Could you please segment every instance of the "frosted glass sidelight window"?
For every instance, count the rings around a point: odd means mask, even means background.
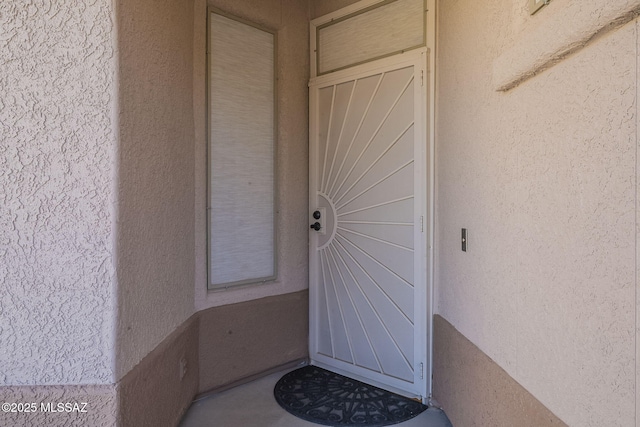
[[[209,252],[209,288],[213,289],[274,279],[276,250],[275,237],[275,65],[276,35],[215,12],[209,12],[209,147],[208,151],[209,161]]]
[[[393,0],[382,2],[372,7],[324,24],[317,28],[316,45],[318,74],[322,74],[415,48],[425,45],[425,23],[424,0]]]

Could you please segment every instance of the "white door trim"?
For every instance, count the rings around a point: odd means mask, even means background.
[[[436,0],[426,0],[427,7],[426,16],[426,47],[428,51],[426,68],[425,85],[427,93],[427,113],[426,122],[427,130],[426,134],[427,140],[427,214],[426,227],[428,231],[427,245],[427,321],[426,328],[428,335],[427,344],[427,365],[425,366],[426,388],[424,403],[429,403],[432,397],[433,373],[433,323],[435,296],[434,290],[435,284],[434,280],[435,258],[436,249],[435,244],[435,208],[436,204],[435,181],[435,122],[436,118],[435,99],[436,76],[435,72],[436,46]]]

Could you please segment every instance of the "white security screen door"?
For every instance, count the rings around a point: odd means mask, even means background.
[[[427,348],[426,245],[426,72],[426,50],[421,50],[316,78],[310,86],[310,280],[310,355],[312,363],[390,390],[414,397],[426,397]]]

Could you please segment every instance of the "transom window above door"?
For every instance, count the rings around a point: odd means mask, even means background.
[[[362,7],[362,1],[352,6],[353,11],[348,7],[312,21],[311,36],[311,48],[315,55],[312,59],[312,77],[329,73],[374,60],[426,46],[426,21],[425,16],[426,0],[373,0],[368,7]]]

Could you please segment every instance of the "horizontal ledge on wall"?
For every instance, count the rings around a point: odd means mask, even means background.
[[[514,45],[497,58],[493,64],[493,83],[495,91],[508,91],[528,79],[553,66],[567,56],[583,48],[598,36],[620,27],[640,15],[640,0],[612,0],[596,4],[581,1],[571,2],[532,31],[523,33]],[[536,15],[531,19],[544,19],[543,13]]]

